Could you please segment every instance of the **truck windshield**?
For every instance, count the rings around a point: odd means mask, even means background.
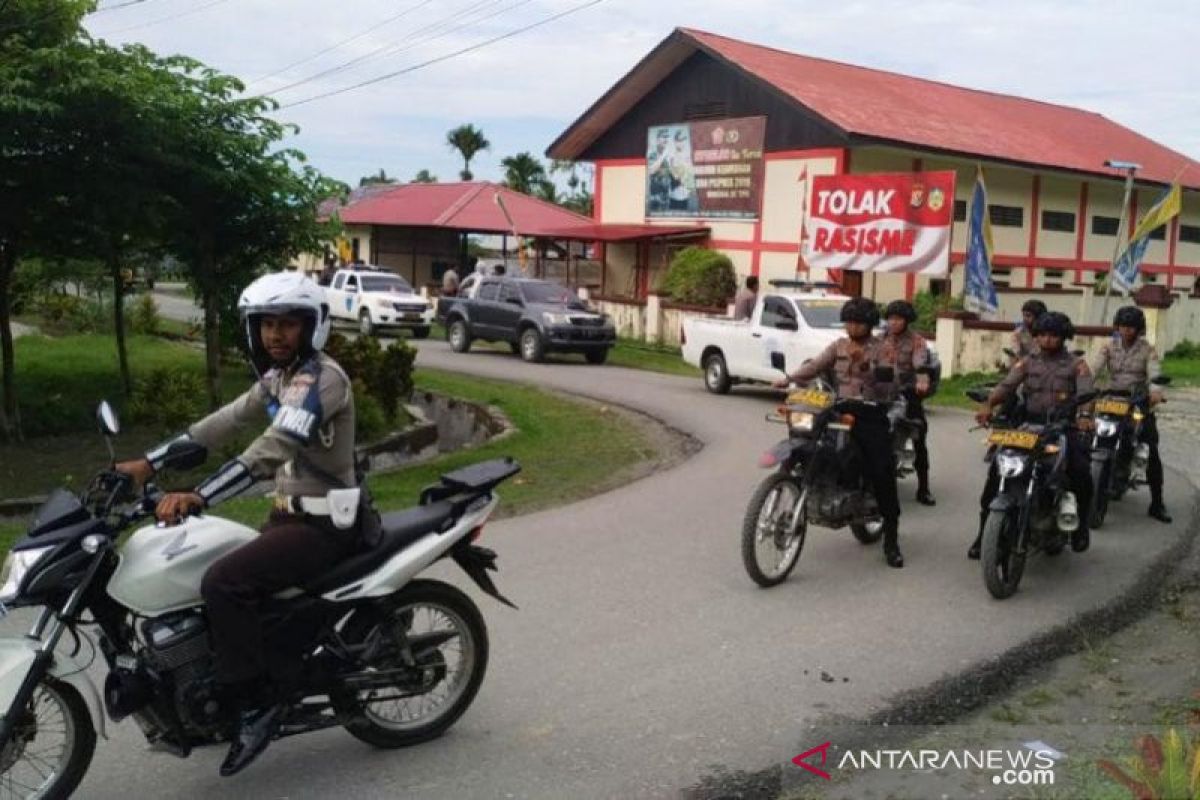
[[[412,289],[409,283],[398,276],[365,276],[361,277],[363,291],[369,292],[382,292],[411,293]]]
[[[840,311],[844,301],[840,300],[797,300],[796,304],[809,327],[815,328],[838,329],[845,327],[840,320]]]

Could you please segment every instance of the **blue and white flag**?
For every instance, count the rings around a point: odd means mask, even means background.
[[[1149,243],[1150,234],[1179,214],[1181,209],[1181,184],[1172,184],[1156,201],[1141,219],[1134,231],[1129,244],[1118,256],[1114,263],[1112,273],[1114,287],[1125,293],[1132,291],[1138,277],[1141,262]]]
[[[987,206],[987,193],[981,166],[977,171],[977,177],[969,209],[967,243],[965,262],[965,281],[964,302],[967,309],[979,313],[997,313],[998,301],[992,277],[992,259],[993,247],[991,226]]]

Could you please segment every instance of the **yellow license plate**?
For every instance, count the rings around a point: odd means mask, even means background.
[[[1130,404],[1128,401],[1120,400],[1104,399],[1096,402],[1095,409],[1095,413],[1123,416],[1129,412]]]
[[[1033,449],[1038,441],[1038,434],[1033,432],[1012,430],[992,431],[988,437],[988,442],[1003,447],[1009,447],[1021,449]]]
[[[819,390],[811,389],[793,392],[788,395],[787,402],[790,405],[805,405],[821,409],[830,407],[834,403],[834,398],[832,394]]]

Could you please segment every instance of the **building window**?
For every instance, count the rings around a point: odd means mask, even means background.
[[[1166,232],[1166,225],[1162,225],[1151,231],[1148,236],[1149,239],[1159,241],[1165,240]]]
[[[1045,270],[1043,274],[1043,284],[1044,288],[1056,288],[1061,289],[1063,281],[1063,270]]]
[[[967,216],[967,201],[963,200],[954,200],[953,220],[960,222],[965,221]]]
[[[1011,272],[1011,268],[993,268],[992,275],[994,286],[998,288],[1007,288],[1010,286]]]
[[[1075,214],[1070,212],[1052,211],[1042,211],[1042,229],[1048,231],[1075,232]]]
[[[1116,236],[1120,223],[1119,218],[1100,216],[1093,216],[1092,221],[1092,235]]]
[[[1158,274],[1149,272],[1143,270],[1141,273],[1142,282],[1147,285],[1156,284],[1158,280]]]
[[[989,211],[990,220],[993,226],[1018,227],[1023,227],[1023,208],[1019,207],[989,204]]]
[[[1200,244],[1200,226],[1186,225],[1179,225],[1179,241],[1195,244]]]

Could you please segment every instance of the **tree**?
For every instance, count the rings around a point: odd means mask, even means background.
[[[469,123],[453,129],[447,133],[447,144],[450,149],[458,151],[463,159],[463,168],[459,175],[463,181],[471,181],[473,176],[470,170],[470,163],[476,154],[482,151],[490,149],[490,143],[485,137],[482,131]]]
[[[557,204],[561,204],[565,198],[560,197],[557,187],[553,181],[548,179],[540,181],[535,185],[533,195],[547,202]]]
[[[545,167],[538,159],[528,152],[523,152],[505,158],[501,161],[501,165],[505,170],[505,184],[511,189],[526,194],[533,194],[539,186],[548,181]]]
[[[370,185],[393,184],[397,182],[395,178],[388,176],[382,167],[378,173],[360,178],[359,187]]]
[[[428,169],[421,169],[414,177],[412,181],[414,183],[437,183],[438,179],[437,176],[431,174]]]

